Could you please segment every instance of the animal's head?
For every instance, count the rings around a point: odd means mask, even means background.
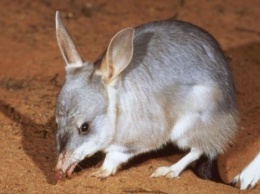
[[[116,94],[109,92],[117,82],[122,72],[128,65],[132,59],[133,51],[133,47],[134,29],[130,28],[124,30],[115,35],[109,45],[107,50],[95,65],[89,62],[83,62],[72,40],[62,23],[59,12],[56,12],[56,33],[58,45],[65,62],[66,78],[63,86],[58,96],[56,106],[56,119],[57,125],[56,142],[57,152],[59,156],[56,169],[60,173],[58,176],[65,174],[70,175],[77,164],[86,157],[90,156],[103,149],[111,143],[115,134],[113,104],[116,100]]]

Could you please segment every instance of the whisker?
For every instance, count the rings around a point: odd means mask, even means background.
[[[84,160],[79,159],[78,155],[74,153],[70,154],[66,154],[63,159],[68,161],[69,162],[77,163],[76,166],[78,169],[75,171],[83,170],[87,168],[89,168],[97,165],[100,160],[103,159],[104,159],[104,154],[100,153],[97,153],[91,156],[92,157],[87,157],[83,159]]]
[[[79,163],[75,166],[81,169],[79,170],[81,170],[85,169],[79,165]]]

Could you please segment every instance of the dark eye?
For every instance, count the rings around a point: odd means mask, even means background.
[[[82,124],[80,128],[80,133],[82,134],[86,134],[89,130],[89,124],[86,122]]]

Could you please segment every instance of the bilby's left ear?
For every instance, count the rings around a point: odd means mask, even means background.
[[[117,33],[111,40],[106,52],[106,54],[103,59],[101,65],[97,71],[99,75],[100,73],[102,77],[105,84],[107,84],[111,83],[114,79],[118,77],[123,70],[127,67],[132,59],[133,55],[133,42],[135,30],[132,28],[127,28]]]

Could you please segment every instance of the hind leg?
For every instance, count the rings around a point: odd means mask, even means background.
[[[181,117],[175,125],[172,131],[171,137],[171,141],[177,143],[178,147],[186,149],[191,148],[190,152],[180,160],[176,163],[171,166],[167,167],[163,166],[164,167],[160,167],[150,176],[153,177],[159,177],[163,176],[169,178],[173,178],[178,177],[181,172],[190,164],[200,158],[200,157],[203,153],[203,151],[190,145],[189,144],[189,131],[193,129],[194,126],[197,122],[199,118],[199,114],[193,113],[187,113],[187,114]]]
[[[190,164],[200,158],[200,156],[204,153],[200,150],[195,148],[192,148],[189,153],[176,163],[171,166],[167,167],[167,166],[160,167],[150,176],[153,177],[160,177],[162,176],[168,178],[174,178],[178,177],[181,172]]]

